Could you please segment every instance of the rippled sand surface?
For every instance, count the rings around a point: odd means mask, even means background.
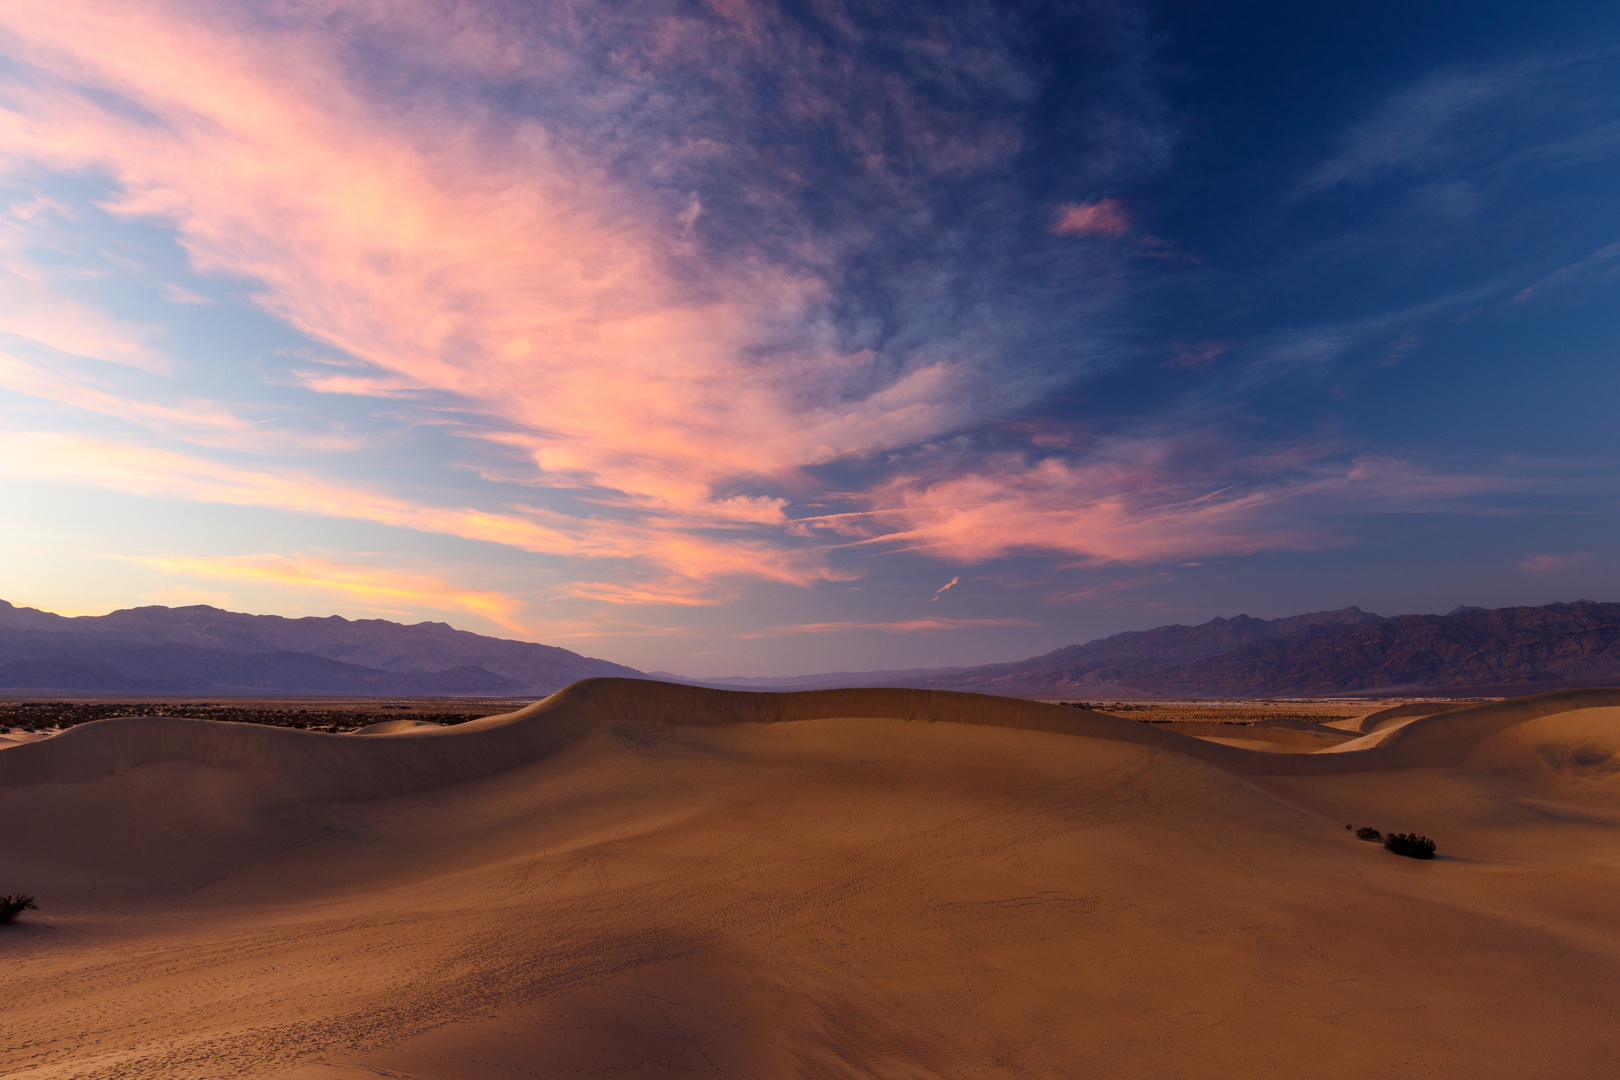
[[[357,736],[152,717],[100,721],[0,750],[0,892],[31,891],[42,907],[0,930],[0,1073],[9,1076],[478,1080],[517,1077],[1593,1077],[1613,1075],[1620,980],[1620,692],[1587,690],[1343,725],[1342,735],[1258,734],[1239,745],[1077,709],[969,695],[876,690],[750,695],[626,680],[590,680],[523,711],[447,729],[399,725]],[[1419,863],[1353,838],[1345,824],[1426,833],[1443,857]]]

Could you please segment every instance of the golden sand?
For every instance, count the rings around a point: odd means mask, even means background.
[[[522,711],[448,728],[406,725],[360,736],[155,717],[101,721],[0,750],[0,892],[31,891],[41,906],[0,931],[0,1074],[35,1078],[212,1077],[455,1080],[522,1077],[1609,1077],[1620,1052],[1613,1011],[1620,1002],[1620,691],[1574,691],[1419,715],[1340,718],[1334,735],[1277,727],[1250,746],[1078,709],[962,694],[872,690],[756,695],[625,680],[589,680]],[[1345,824],[1424,833],[1439,841],[1441,858],[1420,863],[1355,839]]]

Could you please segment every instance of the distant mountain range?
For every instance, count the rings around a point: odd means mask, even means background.
[[[1234,696],[1265,694],[1310,695],[1352,691],[1461,690],[1527,693],[1535,689],[1575,685],[1620,684],[1620,604],[1581,602],[1488,610],[1465,610],[1444,616],[1406,615],[1365,625],[1334,628],[1318,625],[1287,635],[1251,641],[1229,652],[1153,673],[1149,681],[1164,694],[1209,693]]]
[[[1018,662],[970,667],[851,672],[787,678],[692,679],[637,670],[550,646],[476,635],[444,624],[248,615],[207,607],[145,607],[74,619],[0,602],[0,688],[108,693],[313,694],[384,696],[543,696],[576,680],[596,676],[655,678],[738,689],[785,690],[871,686],[903,686],[1042,698],[1306,696],[1383,693],[1524,693],[1561,686],[1620,684],[1620,604],[1584,601],[1492,610],[1462,606],[1446,615],[1378,616],[1355,607],[1270,620],[1241,616],[1123,633]]]
[[[0,601],[0,687],[89,692],[248,694],[289,693],[383,696],[542,696],[580,679],[596,676],[643,677],[635,669],[541,644],[486,637],[434,622],[405,625],[380,619],[296,618],[235,613],[208,606],[133,608],[98,616],[65,617]]]
[[[1173,625],[1120,634],[1017,662],[972,667],[833,674],[795,678],[712,680],[710,684],[749,689],[808,689],[831,686],[898,685],[1040,698],[1305,696],[1385,692],[1522,693],[1569,685],[1620,684],[1620,604],[1584,602],[1498,609],[1460,607],[1446,615],[1407,615],[1389,619],[1354,607],[1272,620],[1217,618],[1196,626]]]

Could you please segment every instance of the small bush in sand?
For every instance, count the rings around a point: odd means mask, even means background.
[[[1362,827],[1356,830],[1355,834],[1358,839],[1371,842],[1381,842],[1384,838],[1380,831],[1371,827]]]
[[[0,895],[0,925],[11,924],[16,916],[26,909],[38,909],[33,896],[25,894]]]
[[[1390,834],[1384,841],[1385,848],[1393,853],[1417,859],[1434,859],[1436,850],[1436,843],[1425,836],[1421,836],[1415,834]]]

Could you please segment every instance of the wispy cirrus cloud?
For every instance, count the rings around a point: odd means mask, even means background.
[[[1540,293],[1582,279],[1600,277],[1614,277],[1620,274],[1620,243],[1612,243],[1599,248],[1586,257],[1556,270],[1516,294],[1514,298],[1515,302],[1523,302]]]
[[[1031,93],[1030,79],[998,44],[1001,16],[987,9],[933,22],[896,24],[909,79],[862,65],[863,31],[847,12],[810,29],[768,5],[702,12],[543,8],[526,22],[501,9],[425,4],[383,20],[366,4],[287,5],[265,14],[227,4],[65,3],[13,5],[0,18],[22,67],[5,86],[0,136],[10,157],[53,170],[105,172],[116,189],[100,205],[118,217],[172,228],[198,271],[252,281],[259,306],[376,374],[294,372],[291,379],[313,393],[394,397],[419,391],[442,395],[530,459],[537,487],[594,488],[626,518],[657,516],[658,530],[625,528],[663,562],[670,528],[698,547],[708,526],[761,523],[759,511],[812,484],[806,469],[922,443],[1034,398],[1053,376],[1002,369],[1004,345],[943,313],[950,280],[897,279],[886,318],[901,324],[885,338],[855,327],[841,280],[857,264],[870,277],[885,255],[864,214],[836,226],[816,226],[802,199],[877,200],[897,220],[923,215],[940,184],[979,188],[1022,139],[1016,114]],[[768,76],[784,91],[784,120],[822,143],[814,160],[779,139],[754,138],[740,85]],[[528,90],[536,110],[505,113],[479,98],[475,86],[493,76]],[[1092,229],[1110,230],[1120,213],[1107,199],[1087,209]],[[935,224],[900,237],[913,246],[951,242]],[[741,573],[771,575],[776,560],[733,561]],[[413,93],[397,94],[401,72],[412,72]],[[348,48],[364,38],[384,60]]]
[[[710,607],[736,598],[735,590],[717,591],[710,582],[671,575],[659,580],[627,581],[573,581],[554,590],[557,596],[603,604],[633,606],[651,605],[685,607]]]
[[[1466,170],[1492,182],[1516,170],[1607,159],[1620,154],[1620,124],[1600,119],[1606,110],[1604,88],[1612,81],[1616,52],[1608,51],[1533,57],[1485,67],[1453,67],[1436,71],[1394,92],[1362,122],[1349,129],[1338,152],[1304,173],[1289,196],[1294,199],[1348,185],[1368,184],[1401,173]]]
[[[527,552],[593,559],[641,560],[681,578],[699,582],[735,575],[804,585],[827,574],[814,552],[785,551],[749,537],[686,541],[659,529],[658,523],[635,525],[611,520],[566,518],[541,508],[525,511],[433,506],[348,483],[288,471],[262,471],[163,450],[65,433],[0,432],[0,473],[83,485],[131,494],[281,510],[357,520],[502,545]]]
[[[1379,459],[1276,461],[1212,440],[1202,461],[1148,421],[1140,438],[1103,443],[1072,426],[1054,437],[1015,424],[1125,350],[1105,316],[1122,272],[1092,263],[1118,251],[1071,238],[1136,236],[1137,202],[1100,195],[1163,165],[1174,134],[1155,101],[1144,16],[1120,12],[1120,76],[1070,145],[1093,148],[1051,170],[1073,186],[1032,197],[1007,179],[1007,164],[1029,150],[1042,88],[1017,11],[993,6],[553,4],[294,2],[264,8],[212,0],[22,0],[0,11],[8,67],[0,84],[0,152],[18,174],[80,177],[114,226],[170,235],[195,273],[243,285],[226,292],[163,270],[144,285],[173,319],[215,317],[244,295],[305,345],[241,360],[237,373],[330,414],[366,417],[392,437],[327,445],[318,467],[287,445],[241,432],[242,400],[114,384],[17,356],[0,373],[12,390],[146,427],[135,443],[62,432],[0,436],[9,472],[158,497],[282,509],[483,541],[574,563],[552,596],[589,605],[715,607],[747,579],[799,586],[860,576],[859,554],[900,549],[959,564],[1037,551],[1085,561],[1143,563],[1339,542],[1318,515],[1282,512],[1340,497],[1366,507],[1461,491],[1468,483]],[[1193,329],[1170,362],[1187,374],[1253,385],[1407,333],[1407,323],[1461,302],[1451,295],[1431,306],[1236,339]],[[1318,191],[1379,176],[1517,85],[1509,75],[1427,83],[1363,127],[1306,185]],[[63,308],[25,331],[55,351],[156,371],[173,368],[139,326]],[[63,295],[15,243],[18,297]],[[62,211],[36,200],[10,218],[16,238]],[[446,434],[428,449],[399,449],[433,425]],[[1144,237],[1136,254],[1182,250]],[[64,324],[84,340],[49,339]]]
[[[163,334],[159,326],[132,323],[108,314],[72,296],[60,287],[60,280],[72,271],[39,258],[29,248],[42,239],[48,252],[60,222],[71,219],[71,212],[60,200],[38,193],[29,198],[20,198],[0,210],[0,344],[10,337],[12,346],[95,360],[164,375],[173,369],[171,361],[153,343]],[[0,152],[5,148],[4,127],[0,124]],[[6,174],[5,161],[0,157],[0,178]]]
[[[1391,168],[1436,160],[1456,150],[1453,128],[1468,113],[1494,104],[1525,86],[1527,76],[1542,65],[1516,64],[1506,68],[1479,72],[1448,72],[1434,75],[1392,96],[1374,115],[1351,131],[1342,150],[1307,173],[1300,182],[1297,192],[1303,194],[1370,179]]]
[[[354,449],[362,443],[358,438],[326,432],[288,431],[264,426],[275,418],[251,421],[210,400],[188,399],[167,403],[152,400],[152,395],[108,389],[91,376],[59,364],[54,371],[0,350],[0,387],[21,394],[161,432],[175,440],[200,446],[301,456]]]
[[[11,267],[0,266],[0,342],[10,345],[97,360],[157,374],[170,372],[171,361],[151,345],[160,332],[155,327],[130,325],[52,289],[49,281],[14,263]]]
[[[1093,236],[1120,237],[1130,230],[1131,223],[1122,203],[1115,198],[1104,198],[1091,203],[1077,204],[1065,204],[1061,209],[1060,217],[1052,227],[1052,232],[1057,235],[1078,237]]]
[[[218,303],[213,299],[202,295],[177,284],[170,282],[163,285],[160,291],[163,297],[172,303],[181,305],[210,306]]]
[[[1252,387],[1294,373],[1328,373],[1345,358],[1376,349],[1382,352],[1381,360],[1397,359],[1416,344],[1415,327],[1456,316],[1474,306],[1503,296],[1506,282],[1494,278],[1415,303],[1347,319],[1310,325],[1280,327],[1232,352],[1242,354],[1239,363],[1230,364],[1232,386]]]
[[[836,345],[822,321],[829,282],[814,264],[829,254],[813,243],[790,260],[740,252],[740,265],[694,250],[654,192],[608,174],[607,158],[619,149],[591,143],[594,101],[580,100],[575,114],[468,125],[451,100],[381,101],[328,34],[323,12],[291,6],[266,24],[208,5],[185,17],[161,5],[20,5],[8,19],[34,78],[12,86],[6,138],[12,150],[60,168],[107,168],[122,190],[105,205],[120,214],[174,226],[199,269],[257,280],[260,303],[316,339],[417,384],[450,392],[532,432],[534,460],[543,472],[582,473],[603,487],[683,505],[703,502],[729,480],[787,475],[803,465],[930,437],[964,419],[959,400],[973,382],[971,355],[884,356]],[[551,81],[550,63],[581,67],[534,36],[505,44],[456,11],[423,7],[390,34],[403,62]],[[656,80],[661,62],[680,74],[708,54],[747,50],[753,34],[788,29],[761,25],[760,10],[732,19],[665,20],[658,42],[637,41],[635,25],[617,28],[634,52],[624,81]],[[988,166],[997,150],[960,136],[932,137],[952,116],[918,110],[897,133],[912,142],[910,171],[956,174]],[[858,118],[832,118],[854,153],[865,153]],[[718,145],[704,149],[669,147],[678,156],[733,156],[744,148]],[[904,185],[889,157],[870,157],[881,181]],[[807,90],[828,76],[809,55],[800,58]],[[463,43],[449,58],[428,56],[428,45],[446,38]],[[955,79],[977,81],[946,52],[937,59]],[[332,11],[365,24],[370,10],[337,4]],[[98,107],[84,90],[121,97],[119,107]],[[565,36],[584,30],[559,11]],[[833,105],[813,92],[802,109]],[[663,49],[700,51],[666,58]],[[697,288],[687,273],[702,264]]]
[[[1268,549],[1332,547],[1341,541],[1326,519],[1351,507],[1379,513],[1465,508],[1470,497],[1525,488],[1529,481],[1505,477],[1434,472],[1395,458],[1366,455],[1346,461],[1325,450],[1293,448],[1269,458],[1222,453],[1204,441],[1167,439],[1126,441],[1081,459],[1003,454],[979,460],[971,468],[898,479],[876,499],[885,509],[801,519],[800,528],[856,537],[855,544],[920,551],[948,561],[973,565],[1020,552],[1063,552],[1094,564],[1143,564],[1213,555],[1242,555]]]

